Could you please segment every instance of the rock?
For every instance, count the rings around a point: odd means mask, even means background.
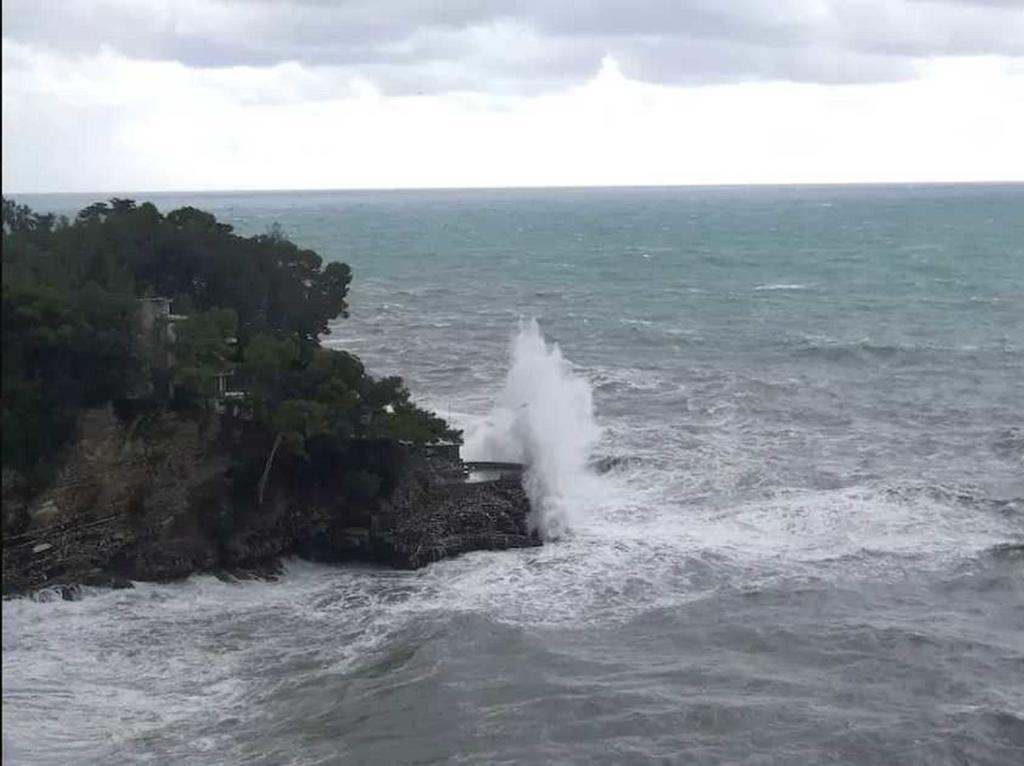
[[[48,500],[41,505],[32,512],[32,521],[35,526],[46,526],[54,522],[60,516],[60,510],[56,503],[52,500]]]
[[[529,533],[527,520],[529,504],[521,484],[517,479],[504,478],[492,482],[460,483],[421,486],[413,498],[405,497],[397,507],[391,507],[376,520],[375,549],[378,557],[396,567],[413,569],[444,558],[475,550],[500,550],[537,546],[542,544],[537,536]]]
[[[590,465],[597,474],[605,474],[623,468],[631,467],[641,462],[639,458],[632,456],[605,456],[593,460]]]
[[[66,601],[77,601],[82,599],[82,591],[81,586],[75,584],[70,585],[63,585],[58,588],[62,599]]]
[[[275,469],[263,504],[257,505],[254,497],[238,497],[227,474],[238,444],[237,424],[215,422],[204,430],[194,422],[166,414],[145,432],[135,433],[132,450],[124,450],[122,430],[111,410],[97,410],[84,419],[83,431],[53,484],[39,496],[46,499],[33,505],[29,527],[6,526],[3,541],[3,591],[6,596],[57,587],[61,598],[80,598],[79,584],[107,587],[132,587],[131,581],[170,581],[203,571],[241,579],[271,579],[281,574],[281,557],[295,555],[322,562],[366,561],[402,568],[417,568],[446,557],[474,550],[500,550],[541,544],[527,529],[529,504],[519,480],[506,476],[494,481],[464,483],[466,472],[452,451],[431,452],[391,442],[367,443],[367,455],[395,467],[385,497],[359,503],[346,496],[344,487]],[[5,496],[18,482],[5,475]]]

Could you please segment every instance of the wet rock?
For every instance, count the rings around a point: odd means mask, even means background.
[[[392,444],[386,449],[401,456],[389,493],[371,502],[357,502],[328,486],[318,486],[283,475],[271,480],[264,503],[237,497],[227,476],[232,463],[231,444],[223,439],[220,422],[202,429],[195,423],[167,415],[146,433],[135,433],[131,449],[124,449],[124,430],[111,411],[91,411],[76,446],[51,486],[26,505],[28,524],[6,526],[3,542],[3,591],[6,596],[57,587],[59,598],[80,598],[79,584],[107,587],[131,587],[131,581],[171,581],[202,571],[242,579],[272,579],[281,573],[281,557],[298,556],[326,562],[367,561],[400,568],[415,568],[443,558],[474,550],[502,550],[541,544],[528,530],[529,503],[519,480],[506,478],[488,482],[464,483],[466,472],[449,453],[436,455]],[[5,476],[5,496],[15,480]]]
[[[617,456],[611,455],[597,458],[591,462],[591,466],[594,471],[599,474],[605,474],[614,471],[632,467],[641,463],[640,459],[634,456]]]
[[[421,485],[412,496],[400,497],[400,506],[387,509],[376,519],[374,541],[376,555],[393,566],[413,569],[441,559],[476,550],[503,550],[541,545],[539,538],[528,530],[529,503],[519,480],[505,478],[491,482],[455,483],[440,485]]]

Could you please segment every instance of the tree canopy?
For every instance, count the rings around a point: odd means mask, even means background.
[[[84,207],[72,220],[35,212],[6,198],[2,205],[3,329],[3,465],[25,467],[46,459],[71,436],[80,409],[136,396],[132,385],[149,370],[139,348],[137,309],[141,297],[169,297],[176,313],[188,316],[175,322],[169,376],[176,397],[161,402],[158,388],[153,395],[158,406],[201,409],[216,393],[215,378],[233,373],[252,416],[294,454],[303,455],[305,441],[313,437],[340,439],[382,438],[426,442],[461,438],[444,421],[416,406],[400,378],[373,379],[354,355],[322,348],[319,340],[334,319],[346,316],[351,273],[346,263],[325,263],[316,252],[294,245],[276,225],[266,234],[244,237],[206,211],[187,206],[162,215],[153,204],[117,198]]]
[[[228,307],[237,313],[239,336],[244,339],[261,332],[295,335],[305,343],[316,343],[318,337],[329,332],[328,322],[347,313],[347,294],[352,274],[346,263],[324,263],[316,252],[296,246],[276,228],[263,235],[244,237],[234,234],[231,225],[218,222],[212,214],[187,206],[162,216],[153,204],[117,198],[85,207],[72,222],[36,213],[10,200],[3,200],[3,243],[4,283],[38,282],[75,290],[92,281],[107,292],[162,295],[172,298],[176,304],[199,311]]]

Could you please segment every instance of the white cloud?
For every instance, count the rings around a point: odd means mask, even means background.
[[[462,88],[530,92],[576,82],[592,72],[604,54],[614,55],[630,76],[663,85],[781,79],[809,82],[868,82],[911,78],[915,62],[937,56],[994,54],[1024,56],[1024,3],[951,0],[471,0],[164,0],[7,0],[2,5],[4,34],[11,40],[68,54],[91,55],[106,47],[133,59],[180,62],[191,67],[270,65],[288,61],[345,68],[349,73],[371,78],[388,93],[444,92]]]
[[[134,60],[108,50],[81,57],[64,56],[4,40],[3,97],[3,189],[10,191],[81,190],[356,188],[619,184],[1001,180],[1024,180],[1024,155],[1017,144],[1024,133],[1024,71],[1000,57],[941,58],[918,64],[920,79],[894,83],[835,86],[781,82],[758,82],[685,87],[646,84],[626,78],[610,58],[593,78],[578,86],[531,95],[466,92],[389,96],[345,68],[287,63],[261,67],[192,68],[179,63]]]

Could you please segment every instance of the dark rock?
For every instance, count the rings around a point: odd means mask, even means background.
[[[491,482],[438,484],[422,483],[412,488],[410,493],[395,498],[398,504],[385,509],[377,519],[373,543],[376,557],[400,568],[416,568],[444,558],[475,550],[502,550],[540,545],[539,537],[529,534],[527,525],[528,501],[519,480],[501,479]]]
[[[57,590],[62,600],[69,601],[77,601],[82,599],[82,591],[81,586],[74,584],[69,585],[63,585],[58,587]]]
[[[591,466],[596,473],[601,474],[605,474],[617,470],[634,466],[641,462],[639,458],[632,456],[605,456],[596,459],[591,462]]]
[[[131,581],[171,581],[202,571],[240,579],[273,579],[281,573],[281,557],[295,555],[323,562],[368,561],[401,568],[417,568],[446,557],[474,550],[499,550],[540,545],[539,539],[528,532],[529,503],[519,480],[507,477],[488,482],[464,483],[465,470],[451,450],[422,450],[392,442],[369,443],[338,458],[386,468],[386,492],[371,501],[353,496],[344,485],[326,483],[304,474],[302,465],[276,467],[261,505],[251,494],[239,497],[229,476],[239,444],[266,454],[235,422],[219,419],[207,426],[165,414],[144,431],[127,434],[110,409],[88,412],[78,439],[50,487],[26,501],[15,477],[5,476],[5,499],[18,497],[17,514],[6,515],[3,548],[3,594],[7,596],[49,588],[65,599],[81,598],[80,584],[108,587],[131,587]],[[353,472],[326,470],[324,475],[352,476]]]
[[[130,589],[134,587],[133,583],[130,580],[116,576],[101,570],[94,570],[91,572],[87,573],[81,577],[81,584],[86,586],[107,588],[112,589]]]

